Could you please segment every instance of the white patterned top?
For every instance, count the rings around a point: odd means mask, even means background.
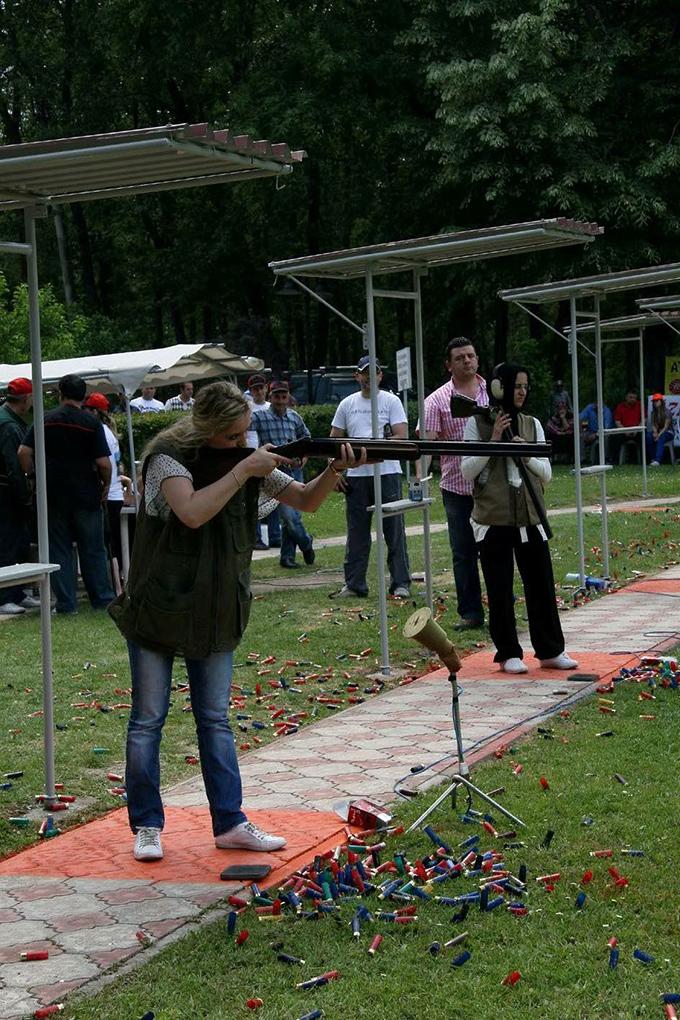
[[[163,520],[168,520],[171,511],[162,493],[161,486],[166,479],[173,477],[184,477],[193,482],[192,474],[186,467],[167,454],[156,454],[151,456],[146,475],[144,494],[146,513],[151,517],[159,517]],[[270,475],[260,480],[260,493],[258,507],[258,519],[262,520],[272,512],[278,503],[278,495],[294,480],[279,469],[275,469]]]

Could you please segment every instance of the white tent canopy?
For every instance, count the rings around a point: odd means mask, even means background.
[[[159,386],[178,385],[186,381],[198,381],[241,372],[255,372],[263,369],[265,363],[257,357],[233,355],[218,343],[182,344],[156,349],[47,361],[42,362],[42,382],[44,387],[53,386],[63,375],[76,374],[86,380],[89,389],[104,392],[124,392],[128,397],[143,386]],[[32,378],[31,362],[18,365],[0,364],[0,389],[5,388],[11,379],[18,377]]]

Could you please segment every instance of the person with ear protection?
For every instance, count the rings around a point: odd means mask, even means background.
[[[551,467],[548,458],[523,458],[525,472],[521,472],[512,458],[469,456],[462,459],[462,475],[474,484],[471,524],[480,552],[480,559],[488,596],[490,633],[497,650],[494,658],[504,672],[516,674],[528,671],[517,635],[513,594],[514,563],[518,567],[524,588],[530,635],[535,654],[543,668],[574,669],[579,665],[565,651],[565,644],[556,603],[553,572],[546,531],[540,520],[546,520],[542,489],[551,478]],[[523,442],[545,442],[543,428],[537,419],[523,412],[529,389],[529,373],[520,365],[507,362],[495,367],[490,384],[492,411],[488,416],[476,415],[468,419],[464,435],[465,440],[482,441],[512,440],[518,444],[518,455]]]

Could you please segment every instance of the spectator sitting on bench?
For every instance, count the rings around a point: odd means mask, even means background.
[[[574,424],[573,414],[564,400],[559,400],[556,405],[555,411],[547,421],[545,431],[547,440],[552,442],[553,456],[566,455],[568,464],[572,462],[573,446]]]
[[[591,465],[599,463],[598,420],[598,402],[592,402],[583,409],[579,417],[581,426],[582,456],[582,461],[586,459],[584,455],[587,450],[589,454],[588,458]],[[614,420],[611,410],[605,405],[603,409],[603,425],[605,429],[614,428]],[[605,460],[610,462],[608,436],[605,436]]]
[[[652,410],[648,424],[648,429],[646,434],[647,454],[650,466],[659,466],[663,458],[664,449],[667,443],[673,440],[673,432],[671,426],[671,415],[666,405],[664,395],[656,392],[652,397]]]
[[[623,429],[640,426],[641,422],[641,403],[634,387],[629,387],[622,402],[618,404],[614,411],[614,422],[616,428]],[[633,442],[638,450],[638,434],[632,433],[624,433],[620,436],[612,436],[610,446],[611,457],[614,463],[619,463],[620,455],[626,443]]]

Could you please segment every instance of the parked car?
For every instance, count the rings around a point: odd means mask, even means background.
[[[355,369],[352,365],[316,368],[310,373],[306,372],[292,373],[290,377],[290,390],[298,404],[330,404],[337,405],[341,400],[357,391],[358,387],[354,377]],[[397,380],[395,372],[383,371],[381,388],[396,391]]]

